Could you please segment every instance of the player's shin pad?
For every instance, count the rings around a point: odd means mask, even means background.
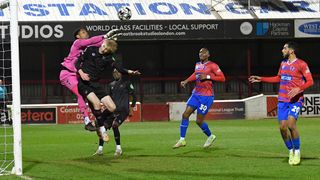
[[[96,126],[99,127],[103,126],[103,121],[104,123],[103,119],[102,114],[100,110],[93,110],[93,114],[95,115],[97,121]]]
[[[103,125],[104,125],[106,129],[110,129],[112,126],[113,120],[114,122],[115,117],[114,113],[110,112],[107,110],[106,109],[103,113]]]

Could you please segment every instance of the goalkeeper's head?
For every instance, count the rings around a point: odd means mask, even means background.
[[[83,27],[79,27],[81,28],[77,28],[74,32],[73,34],[75,39],[87,39],[89,38],[89,34],[87,30]]]

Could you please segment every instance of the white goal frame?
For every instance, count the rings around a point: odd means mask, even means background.
[[[10,39],[11,59],[11,63],[12,85],[12,104],[11,111],[13,126],[13,145],[14,165],[10,173],[17,175],[22,176],[22,152],[21,129],[21,107],[20,84],[20,74],[19,51],[19,42],[18,35],[19,37],[18,29],[19,31],[18,24],[18,0],[2,0],[0,3],[0,8],[3,9],[9,7],[10,9]]]

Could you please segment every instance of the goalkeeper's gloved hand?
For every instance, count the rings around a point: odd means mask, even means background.
[[[111,30],[107,33],[104,35],[105,40],[106,39],[113,40],[117,40],[117,37],[122,35],[122,32],[121,34],[119,29],[113,29]]]

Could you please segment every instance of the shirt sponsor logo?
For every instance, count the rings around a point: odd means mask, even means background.
[[[281,80],[287,81],[291,81],[292,79],[292,77],[287,75],[282,75],[281,78]]]
[[[196,70],[204,70],[205,68],[206,67],[202,64],[198,64],[197,66],[196,64]]]

